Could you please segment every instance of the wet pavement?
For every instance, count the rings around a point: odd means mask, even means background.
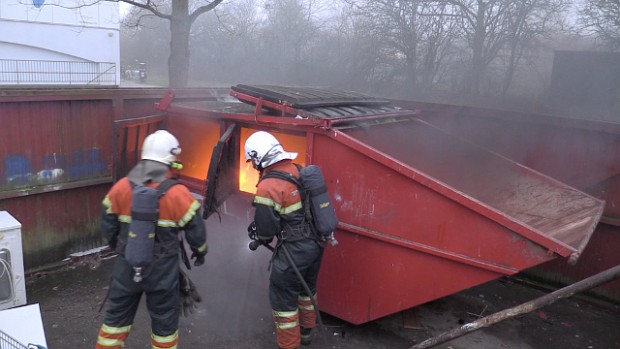
[[[249,204],[246,197],[236,200],[229,200],[222,208],[221,220],[216,214],[207,221],[209,249],[205,265],[189,272],[204,299],[192,316],[180,318],[180,348],[212,349],[276,348],[270,309],[267,296],[269,251],[263,248],[253,252],[249,250],[246,228],[250,220]],[[324,336],[316,330],[313,343],[305,348],[359,349],[408,348],[430,337],[501,310],[509,308],[544,295],[547,291],[527,286],[511,278],[504,278],[362,325],[352,325],[323,313]],[[493,349],[502,348],[525,349],[609,349],[620,348],[620,307],[616,305],[593,303],[580,298],[570,298],[437,346],[446,349]],[[99,311],[106,294],[115,257],[94,254],[62,267],[29,276],[27,284],[28,304],[40,304],[48,346],[52,349],[94,348],[97,333],[105,310]],[[125,348],[149,348],[150,327],[146,307],[141,304]]]

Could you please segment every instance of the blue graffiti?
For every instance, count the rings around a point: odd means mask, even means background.
[[[87,151],[79,150],[73,153],[71,165],[67,169],[67,176],[74,179],[78,178],[91,177],[106,172],[107,166],[100,158],[100,148],[92,148]]]
[[[7,183],[15,185],[21,185],[30,182],[33,175],[33,171],[32,166],[28,158],[22,155],[10,155],[6,157],[4,162],[5,166],[5,179]]]
[[[38,8],[42,7],[45,1],[46,0],[33,0],[32,2],[35,7]]]
[[[85,178],[89,178],[107,174],[107,164],[101,158],[101,150],[98,148],[92,148],[85,151],[81,150],[75,151],[68,162],[65,155],[53,153],[44,155],[42,169],[35,171],[29,159],[23,155],[10,155],[5,158],[4,163],[5,172],[4,175],[5,183],[11,186],[20,186],[30,184],[37,184],[56,183],[65,180],[77,180]]]

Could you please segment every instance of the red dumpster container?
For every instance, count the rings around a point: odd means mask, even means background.
[[[201,103],[171,104],[168,110],[168,127],[182,138],[199,139],[198,135],[223,134],[210,160],[201,155],[184,154],[183,160],[203,169],[205,163],[211,163],[205,201],[215,202],[211,210],[222,202],[233,185],[237,191],[247,175],[241,147],[248,135],[255,130],[265,130],[276,133],[286,149],[302,152],[301,162],[316,164],[322,168],[340,220],[336,235],[341,244],[326,248],[324,263],[319,280],[321,310],[351,323],[358,324],[373,320],[545,262],[560,256],[576,261],[589,239],[602,213],[603,202],[578,190],[482,147],[450,134],[419,118],[419,111],[401,109],[390,105],[389,101],[346,92],[318,89],[238,85],[230,93],[245,103]]]

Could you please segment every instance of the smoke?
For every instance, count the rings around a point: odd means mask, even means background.
[[[186,325],[192,329],[194,323],[207,325],[197,325],[197,328],[207,328],[210,335],[219,336],[223,338],[238,337],[242,335],[271,333],[273,325],[271,321],[271,310],[267,294],[269,274],[267,268],[272,254],[265,247],[251,252],[248,247],[249,240],[246,227],[250,224],[251,207],[247,194],[237,194],[230,196],[224,205],[221,220],[217,215],[213,215],[206,221],[209,249],[204,266],[191,269],[189,275],[196,284],[203,299],[196,314],[191,319],[192,323]]]

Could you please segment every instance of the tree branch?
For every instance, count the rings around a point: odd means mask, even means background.
[[[156,4],[154,4],[151,0],[147,0],[146,3],[142,3],[137,1],[129,0],[106,0],[104,1],[115,2],[123,2],[146,10],[154,14],[155,16],[166,19],[171,19],[171,15],[160,12],[157,8]]]
[[[193,24],[196,19],[201,15],[212,10],[220,4],[224,0],[213,0],[212,2],[206,5],[200,7],[195,10],[194,11],[190,16],[190,25]]]

